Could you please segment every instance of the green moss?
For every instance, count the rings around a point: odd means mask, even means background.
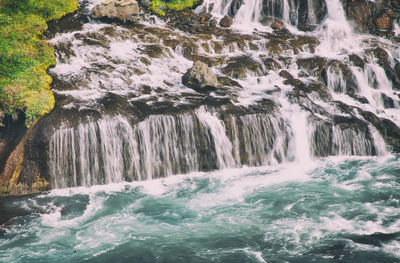
[[[151,2],[151,6],[150,6],[153,13],[154,13],[161,16],[165,16],[165,11],[164,11],[166,8],[166,4],[162,1],[158,0],[154,0]]]
[[[50,89],[51,77],[47,75],[46,71],[48,67],[55,64],[54,51],[53,47],[46,42],[43,38],[43,33],[47,28],[47,21],[58,19],[68,13],[75,11],[78,5],[76,0],[0,0],[0,109],[9,114],[13,114],[16,110],[21,110],[25,112],[27,126],[28,124],[52,110],[54,106],[54,98]]]
[[[168,10],[169,9],[177,11],[180,11],[186,9],[192,8],[193,6],[197,1],[193,0],[173,0],[167,3]]]
[[[199,1],[197,0],[170,0],[166,2],[161,0],[152,0],[150,8],[151,8],[152,12],[156,14],[161,16],[165,16],[165,10],[181,11],[181,10],[193,8],[194,4],[195,4]]]

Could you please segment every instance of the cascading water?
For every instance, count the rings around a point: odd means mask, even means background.
[[[134,181],[165,177],[175,174],[195,172],[201,170],[208,170],[238,167],[242,165],[257,165],[276,164],[288,158],[288,151],[289,129],[282,119],[262,114],[252,114],[238,117],[232,116],[226,116],[226,124],[214,114],[202,107],[193,114],[171,115],[154,115],[133,126],[123,117],[119,116],[81,124],[76,128],[61,128],[53,136],[50,142],[50,163],[52,183],[53,187],[58,188],[77,186],[88,186],[98,184],[107,184],[126,181]],[[234,132],[230,134],[225,125],[230,125]]]
[[[290,161],[307,162],[317,157],[335,155],[383,155],[385,146],[377,145],[382,142],[374,125],[368,124],[358,112],[354,117],[362,120],[354,124],[334,121],[347,115],[349,122],[355,113],[345,113],[320,95],[314,102],[308,101],[311,94],[295,95],[301,107],[294,106],[291,97],[292,86],[286,84],[284,78],[269,69],[263,57],[265,53],[275,57],[266,46],[271,42],[267,39],[255,41],[258,50],[234,43],[227,49],[219,49],[217,39],[207,41],[199,40],[200,44],[190,48],[200,48],[200,54],[231,57],[233,61],[248,53],[252,54],[250,63],[261,63],[256,75],[247,68],[244,78],[236,78],[243,88],[238,90],[237,101],[247,107],[263,98],[270,99],[279,105],[281,117],[272,118],[270,114],[264,113],[225,116],[201,106],[193,112],[167,115],[154,114],[135,124],[131,124],[123,112],[119,117],[106,118],[81,124],[75,128],[63,128],[55,133],[50,142],[50,175],[53,187],[60,188],[70,186],[101,184],[126,181],[143,180],[196,171],[239,167],[243,165],[255,166]],[[70,41],[75,51],[59,53],[59,63],[53,71],[59,78],[69,82],[75,79],[81,79],[77,88],[56,91],[65,96],[70,96],[79,100],[71,102],[63,107],[105,107],[92,99],[102,98],[111,92],[127,99],[128,104],[144,103],[148,105],[157,105],[167,100],[176,105],[193,104],[190,97],[196,94],[182,86],[180,77],[190,65],[185,45],[193,45],[189,37],[181,33],[173,33],[169,29],[161,27],[154,31],[153,26],[135,27],[132,32],[121,26],[110,27],[96,24],[85,24],[80,34],[87,34],[90,40],[74,40],[75,36],[70,33],[54,37],[54,45],[63,45],[64,41]],[[276,62],[275,67],[286,67],[295,78],[303,78],[296,59],[300,60],[314,55],[321,56],[326,62],[326,84],[328,91],[333,98],[344,101],[350,105],[360,107],[359,98],[365,97],[371,107],[379,108],[385,117],[392,113],[386,110],[382,95],[393,100],[393,109],[398,108],[399,102],[388,78],[374,57],[364,52],[364,48],[358,41],[364,40],[365,36],[354,34],[339,0],[326,2],[327,15],[321,25],[310,35],[321,40],[315,47],[303,48],[297,56],[291,52],[286,53],[294,57],[294,61],[288,64]],[[237,23],[258,22],[261,15],[286,17],[289,23],[289,15],[305,5],[309,19],[315,19],[315,8],[322,3],[313,1],[301,2],[286,1],[246,1],[240,7],[236,16]],[[222,15],[229,13],[233,1],[219,1],[213,3],[213,12]],[[347,58],[347,53],[356,51],[368,61],[363,68],[352,65]],[[307,113],[308,107],[315,107],[312,103],[328,112],[322,126],[314,121],[316,112]],[[220,65],[220,74],[226,74],[233,62]],[[271,86],[283,89],[278,97],[269,94]],[[153,39],[159,35],[172,34],[155,45]],[[111,32],[105,37],[96,35],[96,31]],[[200,8],[211,9],[211,2],[205,2]],[[174,39],[181,39],[182,44],[168,44]],[[73,66],[77,61],[81,61],[79,67]],[[315,81],[311,78],[305,82]],[[184,93],[193,94],[188,97]]]
[[[56,109],[42,121],[49,126],[38,130],[45,132],[38,144],[44,151],[31,160],[43,156],[39,171],[55,190],[30,197],[4,199],[11,207],[5,208],[0,201],[0,224],[7,213],[19,215],[0,227],[0,262],[69,262],[73,261],[108,262],[356,262],[400,262],[399,160],[390,152],[400,150],[400,94],[396,74],[400,68],[398,42],[355,31],[346,16],[342,1],[287,0],[215,1],[206,0],[195,12],[206,19],[205,9],[219,19],[228,14],[234,17],[234,27],[228,30],[207,26],[191,27],[195,22],[188,20],[175,31],[171,24],[145,16],[136,24],[114,24],[85,18],[87,14],[77,14],[81,25],[52,36],[51,43],[55,46],[57,65],[49,71],[54,79],[53,89],[57,99]],[[182,77],[195,60],[204,61],[216,75],[221,85],[215,91],[198,92],[183,85]],[[287,29],[279,31],[268,27],[276,18],[285,22]],[[89,12],[100,0],[81,1],[83,13]],[[304,28],[311,32],[299,32]]]

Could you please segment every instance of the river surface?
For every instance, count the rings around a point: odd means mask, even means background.
[[[400,262],[400,161],[395,158],[344,158],[336,157],[312,161],[307,165],[296,163],[255,168],[228,169],[214,172],[180,175],[150,181],[61,189],[35,196],[16,200],[8,206],[20,207],[31,213],[13,219],[1,227],[0,238],[0,262],[228,262]]]

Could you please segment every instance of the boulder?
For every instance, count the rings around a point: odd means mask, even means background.
[[[134,0],[106,0],[95,6],[92,10],[92,18],[100,18],[105,17],[113,19],[119,19],[125,22],[128,21],[133,22],[137,22],[139,13],[140,12],[138,2]]]
[[[285,24],[281,21],[277,20],[275,21],[271,24],[271,28],[275,30],[281,30],[285,29]]]
[[[220,20],[219,25],[222,27],[230,27],[233,23],[233,22],[232,18],[226,15],[227,16],[225,16]]]
[[[216,90],[219,85],[219,83],[215,75],[211,69],[204,63],[200,61],[195,61],[192,67],[183,75],[182,80],[183,84],[198,91],[207,91]]]

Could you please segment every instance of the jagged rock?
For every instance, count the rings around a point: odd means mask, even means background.
[[[242,88],[242,87],[238,82],[227,77],[218,77],[218,79],[219,83],[223,85],[224,86],[233,87],[237,87]]]
[[[332,87],[335,92],[344,92],[348,95],[351,96],[355,96],[355,95],[358,91],[358,86],[356,78],[349,67],[349,66],[338,60],[333,60],[329,61],[327,66],[328,70],[332,76],[336,75],[337,77],[340,76],[342,80],[332,83],[336,86]]]
[[[260,63],[256,61],[250,56],[239,56],[231,59],[224,68],[221,69],[221,72],[228,76],[239,79],[242,78],[246,78],[247,74],[247,72],[251,72],[258,76],[265,74],[265,73]]]
[[[128,21],[133,22],[137,22],[139,13],[140,12],[138,2],[134,0],[106,0],[96,6],[92,10],[92,18],[98,18],[107,17],[113,19],[117,18],[125,22]]]
[[[265,67],[266,71],[270,71],[271,70],[273,71],[278,70],[282,68],[280,64],[275,60],[271,58],[262,58],[262,61]]]
[[[395,108],[395,104],[393,99],[392,98],[387,96],[386,94],[382,93],[381,94],[382,100],[385,108],[390,108],[394,109]]]
[[[399,76],[400,71],[400,67],[398,61],[393,69],[391,65],[390,66],[389,60],[389,56],[386,50],[382,48],[378,47],[378,48],[367,50],[366,52],[371,54],[378,59],[378,63],[385,71],[387,77],[392,81],[394,90],[395,89],[400,90],[400,74]]]
[[[400,153],[400,128],[392,121],[384,118],[380,118],[378,117],[374,114],[370,112],[366,111],[360,111],[361,115],[374,126],[379,132],[387,144],[391,147],[394,152]]]
[[[290,80],[295,78],[286,70],[281,70],[279,74],[279,75],[287,80]]]
[[[349,59],[352,63],[354,65],[359,67],[364,68],[365,64],[365,63],[362,58],[355,54],[351,54],[350,56],[349,54]]]
[[[195,61],[192,67],[183,75],[182,80],[183,84],[198,91],[205,91],[216,90],[219,85],[219,83],[215,75],[211,69],[204,63],[200,61]]]
[[[233,23],[233,22],[232,18],[228,16],[225,16],[220,20],[219,25],[222,27],[230,27]]]
[[[282,77],[286,79],[283,83],[286,85],[290,85],[294,87],[301,88],[301,89],[305,88],[305,84],[300,80],[295,78],[286,70],[281,70],[279,74]]]
[[[327,63],[326,59],[321,57],[314,57],[310,58],[298,59],[296,62],[300,69],[304,69],[308,72],[307,73],[315,77],[320,81],[326,84],[327,80],[327,67],[326,63]]]

